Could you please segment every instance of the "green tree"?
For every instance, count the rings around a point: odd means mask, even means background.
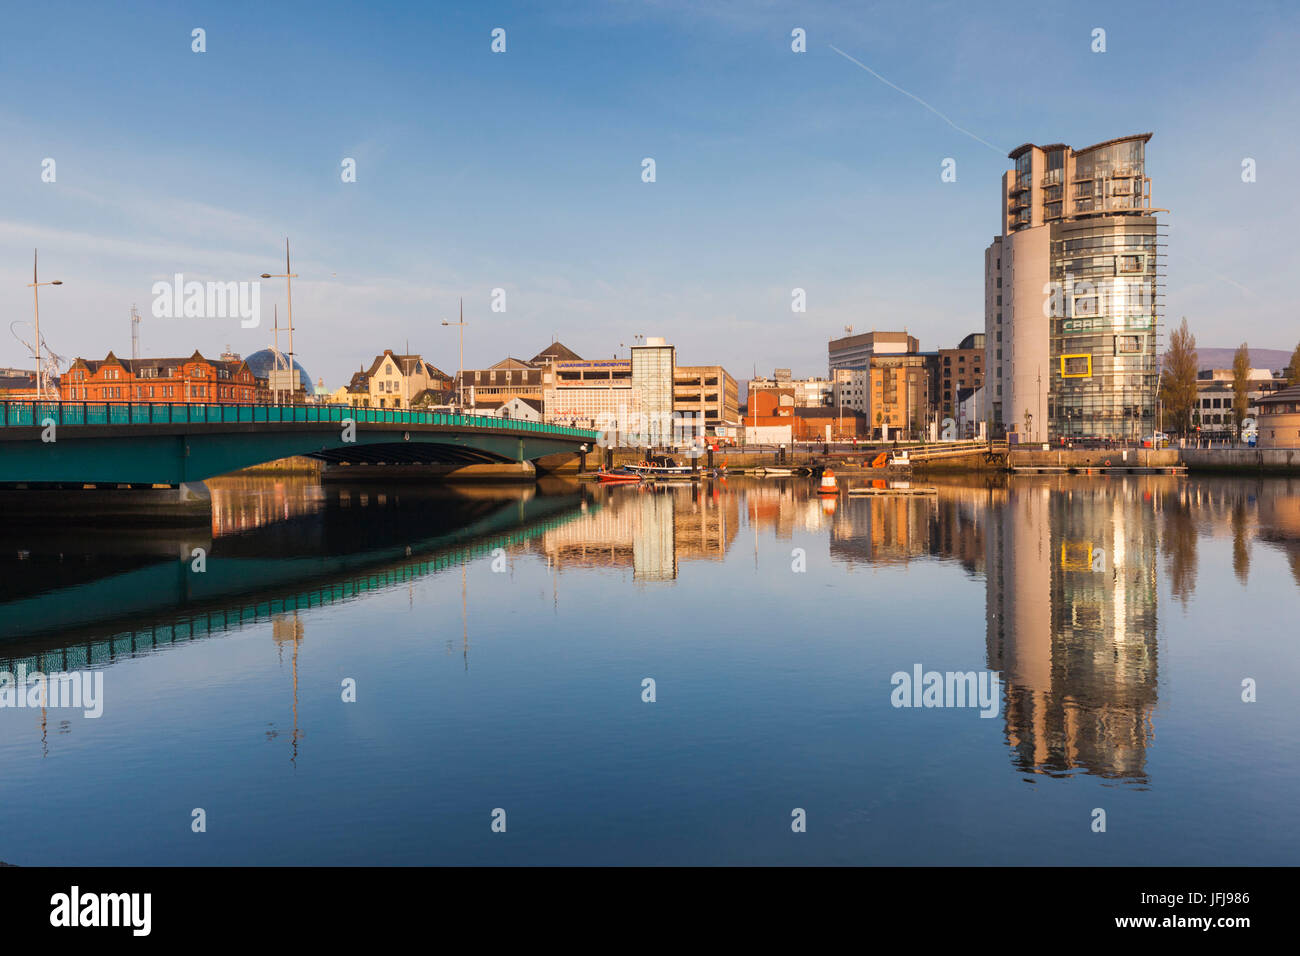
[[[1288,385],[1300,385],[1300,344],[1298,344],[1291,357],[1287,381]]]
[[[1247,343],[1243,342],[1235,352],[1233,362],[1233,414],[1235,427],[1239,436],[1241,426],[1247,415],[1249,400],[1248,394],[1249,388],[1250,356]]]
[[[1185,435],[1191,430],[1197,399],[1196,379],[1198,367],[1198,358],[1195,338],[1188,329],[1187,319],[1183,317],[1181,326],[1172,333],[1160,380],[1160,397],[1163,407],[1165,420],[1170,430]]]

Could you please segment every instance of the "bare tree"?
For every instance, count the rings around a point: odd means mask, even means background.
[[[1233,362],[1233,415],[1236,434],[1240,435],[1241,426],[1247,415],[1249,400],[1248,394],[1249,388],[1250,355],[1247,343],[1243,342],[1235,352]]]
[[[1172,333],[1160,380],[1160,398],[1163,405],[1166,418],[1172,425],[1171,429],[1185,435],[1191,430],[1197,399],[1197,381],[1198,360],[1195,337],[1191,334],[1184,316],[1181,326]]]

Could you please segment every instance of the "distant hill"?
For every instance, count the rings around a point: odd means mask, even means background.
[[[1290,364],[1292,350],[1253,348],[1249,349],[1252,368],[1265,368],[1277,371],[1283,370]],[[1198,364],[1200,368],[1231,368],[1236,348],[1198,348]]]
[[[1275,371],[1284,370],[1290,363],[1292,351],[1288,350],[1257,348],[1249,348],[1252,368],[1263,368]],[[1197,347],[1199,369],[1218,368],[1231,369],[1236,348]]]

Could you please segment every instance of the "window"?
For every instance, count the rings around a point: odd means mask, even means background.
[[[1085,294],[1073,297],[1073,315],[1093,316],[1098,314],[1098,295],[1094,292],[1090,292]]]
[[[1071,378],[1091,378],[1092,372],[1091,353],[1063,355],[1060,358],[1060,369],[1062,377]]]

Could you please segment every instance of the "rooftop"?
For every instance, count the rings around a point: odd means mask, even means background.
[[[1030,150],[1037,149],[1049,152],[1061,149],[1071,149],[1076,155],[1119,143],[1134,140],[1140,140],[1144,143],[1148,142],[1152,137],[1154,133],[1148,132],[1141,134],[1135,134],[1106,140],[1083,148],[1075,149],[1066,144],[1060,143],[1038,146],[1032,143],[1025,143],[1012,150],[1007,157],[1011,159],[1016,159]]]

